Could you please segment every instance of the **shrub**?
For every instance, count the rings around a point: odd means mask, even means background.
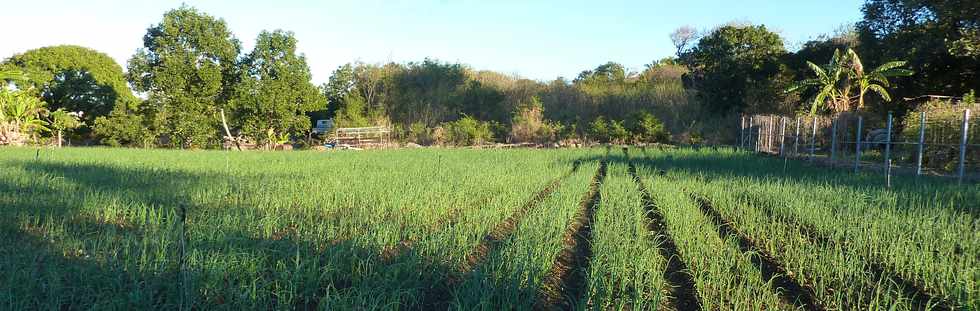
[[[622,121],[610,120],[608,128],[608,136],[610,141],[616,143],[626,143],[630,139],[631,135],[630,131],[624,126]]]
[[[637,142],[656,143],[667,143],[670,139],[670,134],[663,122],[648,112],[640,112],[633,116],[628,127],[633,134],[633,141]]]
[[[456,121],[442,123],[440,127],[444,130],[444,135],[440,142],[447,144],[459,146],[478,145],[493,141],[493,135],[489,122],[482,122],[470,116],[465,116]]]
[[[519,108],[512,120],[510,136],[513,142],[521,143],[530,142],[542,143],[552,141],[560,126],[559,124],[552,123],[544,120],[542,104],[537,96],[531,98],[531,102],[523,107]]]
[[[600,116],[590,123],[588,131],[591,140],[606,143],[610,141],[609,131],[609,127],[604,117]]]
[[[907,114],[903,121],[905,127],[901,134],[906,140],[915,142],[919,141],[920,121],[920,113],[925,111],[927,120],[926,129],[926,147],[923,154],[923,166],[938,169],[949,172],[955,170],[958,164],[959,150],[959,145],[962,135],[963,110],[968,108],[974,111],[980,110],[980,104],[972,103],[972,96],[968,93],[960,103],[946,100],[932,100],[917,107],[914,111]],[[977,153],[968,152],[967,157],[967,163],[973,163],[979,161]],[[970,135],[968,144],[980,144],[980,138],[975,135]]]

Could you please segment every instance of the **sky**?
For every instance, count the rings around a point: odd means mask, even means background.
[[[159,22],[166,11],[185,3],[211,15],[224,19],[248,52],[260,31],[280,29],[293,31],[299,42],[298,50],[306,55],[315,83],[324,83],[338,66],[355,61],[370,63],[420,61],[427,57],[449,62],[460,62],[478,70],[492,70],[543,81],[560,77],[573,78],[580,72],[610,61],[618,62],[631,69],[640,70],[644,64],[675,54],[669,35],[676,28],[687,25],[706,30],[731,21],[749,22],[765,25],[785,38],[789,48],[861,19],[861,0],[674,0],[619,1],[539,0],[387,0],[338,1],[296,0],[261,1],[257,0],[34,0],[30,1],[8,1],[0,9],[0,59],[38,47],[63,44],[81,45],[106,53],[122,65],[140,48],[147,28]]]

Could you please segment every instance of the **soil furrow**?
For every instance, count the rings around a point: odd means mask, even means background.
[[[464,262],[453,271],[449,271],[444,281],[436,283],[424,291],[421,298],[420,309],[427,310],[444,310],[449,308],[449,304],[452,299],[452,289],[465,279],[465,276],[473,271],[474,267],[485,259],[487,255],[509,236],[513,233],[520,221],[535,207],[552,193],[561,183],[567,177],[577,170],[577,164],[571,172],[566,173],[555,179],[523,205],[517,209],[507,218],[498,224],[487,234],[483,238],[479,244],[471,250]]]
[[[791,304],[809,310],[823,310],[810,286],[805,287],[789,276],[783,265],[767,252],[761,248],[756,246],[753,240],[742,234],[709,203],[705,198],[689,193],[690,197],[696,201],[701,210],[716,226],[722,238],[734,237],[737,241],[739,247],[742,252],[754,254],[750,258],[761,273],[764,281],[772,280],[772,284],[781,297]]]
[[[590,189],[581,202],[579,209],[563,237],[564,247],[554,262],[550,271],[544,279],[539,298],[534,307],[538,310],[569,310],[574,308],[577,302],[581,300],[587,288],[587,273],[592,255],[592,227],[595,211],[601,199],[600,189],[607,172],[607,163],[602,161],[598,170],[592,181]]]
[[[641,192],[641,197],[648,220],[648,230],[654,234],[662,237],[662,241],[658,248],[659,254],[668,262],[663,276],[668,283],[670,298],[667,302],[676,310],[700,310],[701,306],[697,294],[696,284],[688,272],[688,268],[680,256],[672,236],[666,226],[662,215],[656,206],[648,190],[636,172],[635,165],[631,162],[629,166],[629,172]]]
[[[914,282],[906,279],[902,277],[892,269],[874,260],[866,258],[867,264],[867,272],[871,274],[874,279],[886,279],[898,286],[905,296],[911,298],[911,304],[914,308],[923,310],[927,308],[943,310],[954,310],[947,301],[936,298],[921,286]],[[847,252],[847,244],[823,233],[814,226],[808,223],[803,222],[793,217],[777,217],[771,207],[764,204],[752,204],[758,207],[769,219],[773,219],[784,222],[791,226],[798,228],[804,238],[814,244],[824,247],[836,246]],[[870,295],[874,295],[874,290],[870,289],[864,290]],[[751,198],[745,197],[747,199],[751,200]]]

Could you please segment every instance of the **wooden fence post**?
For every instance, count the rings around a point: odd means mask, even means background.
[[[796,117],[796,129],[794,137],[794,157],[798,155],[799,140],[800,130],[800,117]]]

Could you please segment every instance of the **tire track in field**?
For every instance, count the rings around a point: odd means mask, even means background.
[[[520,222],[532,209],[536,207],[556,189],[560,186],[561,182],[578,170],[580,164],[576,161],[572,170],[555,179],[523,205],[513,212],[510,216],[499,223],[484,236],[480,243],[471,250],[463,264],[449,272],[445,280],[432,286],[423,292],[419,309],[426,310],[443,310],[449,308],[449,303],[452,298],[452,289],[465,279],[466,275],[470,274],[478,264],[484,260],[492,250],[496,248],[513,233]]]
[[[687,194],[695,201],[700,209],[716,226],[719,234],[723,238],[735,238],[739,247],[742,252],[751,254],[750,258],[761,273],[764,282],[771,280],[772,285],[781,298],[790,304],[808,310],[825,310],[817,299],[811,286],[802,284],[789,276],[784,266],[765,250],[755,245],[754,241],[740,232],[712,206],[706,198],[698,196],[692,193]]]
[[[911,298],[911,305],[918,310],[924,310],[928,308],[943,310],[955,310],[948,301],[936,297],[915,282],[904,278],[884,264],[862,256],[868,265],[866,272],[870,273],[874,279],[886,279],[898,286],[905,296]],[[840,247],[843,251],[848,252],[847,244],[823,233],[810,223],[806,223],[792,216],[777,217],[771,207],[765,204],[751,204],[757,207],[765,214],[767,218],[782,222],[799,229],[800,233],[811,243],[825,248],[835,246]],[[866,288],[861,291],[868,295],[875,295],[875,289]],[[753,198],[743,195],[742,197],[753,202],[757,202]]]
[[[701,310],[701,305],[697,295],[696,283],[688,272],[688,268],[680,255],[673,238],[666,225],[663,216],[657,208],[651,195],[639,176],[633,163],[629,161],[629,172],[641,193],[641,197],[648,220],[647,228],[651,233],[663,237],[662,243],[657,248],[660,254],[667,262],[666,269],[664,275],[670,294],[669,304],[676,310]]]
[[[590,187],[590,189],[581,201],[579,208],[563,236],[564,247],[558,255],[549,272],[544,278],[538,300],[533,307],[537,310],[568,310],[573,309],[575,305],[584,295],[587,288],[587,275],[592,255],[592,225],[594,221],[595,210],[601,199],[600,189],[607,172],[608,164],[605,160],[602,160]]]

